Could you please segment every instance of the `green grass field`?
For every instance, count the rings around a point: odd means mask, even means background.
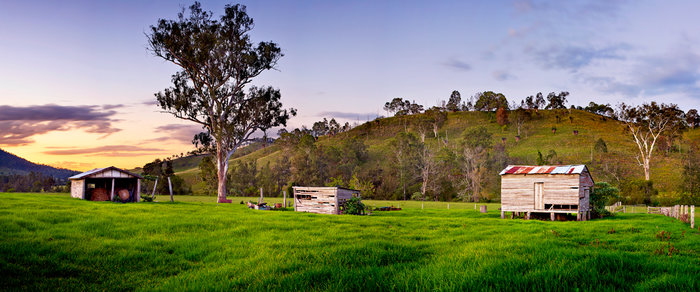
[[[376,212],[370,216],[322,215],[284,211],[255,211],[237,203],[248,198],[234,198],[234,204],[215,204],[212,197],[177,197],[175,203],[164,202],[127,204],[82,201],[63,195],[0,193],[0,287],[5,290],[286,290],[326,290],[337,291],[378,290],[613,290],[644,289],[682,291],[700,290],[700,232],[676,220],[658,215],[636,214],[619,214],[615,217],[584,222],[554,222],[531,220],[500,220],[497,204],[489,204],[487,215],[475,211],[472,204],[432,205],[420,210],[420,202],[402,203],[402,212]],[[670,241],[661,241],[656,236],[662,231],[671,233]],[[378,206],[393,202],[369,202]],[[670,245],[676,250],[669,256]]]

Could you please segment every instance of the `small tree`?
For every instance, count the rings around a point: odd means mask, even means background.
[[[531,118],[531,112],[522,108],[519,108],[514,111],[511,113],[512,120],[517,130],[517,135],[520,136],[522,128],[526,121],[530,120]]]
[[[508,124],[508,113],[503,107],[499,107],[497,111],[496,112],[497,122],[500,126],[504,126]]]
[[[345,202],[345,214],[356,215],[361,215],[365,213],[365,205],[360,201],[362,200],[358,197],[353,197],[351,198]]]
[[[618,200],[619,198],[619,190],[606,182],[599,182],[595,183],[594,187],[590,195],[590,199],[589,203],[592,209],[592,215],[596,217],[601,217],[611,215],[605,208],[606,205]]]
[[[162,109],[178,118],[194,122],[201,125],[206,131],[196,137],[197,143],[216,155],[218,185],[217,190],[219,201],[226,202],[226,175],[229,165],[229,159],[239,147],[252,140],[251,135],[257,131],[265,131],[276,126],[285,125],[290,116],[297,114],[294,109],[286,110],[282,108],[280,91],[270,87],[252,87],[246,92],[246,85],[263,72],[274,68],[282,54],[280,48],[274,42],[262,42],[254,46],[248,34],[253,28],[253,19],[247,15],[245,5],[226,5],[224,14],[216,21],[211,12],[204,11],[197,1],[189,9],[189,15],[185,16],[185,9],[179,13],[176,20],[160,19],[156,26],[151,26],[148,41],[150,51],[156,56],[174,64],[182,69],[172,76],[173,86],[156,94],[157,102]]]
[[[451,94],[449,100],[446,105],[447,110],[452,112],[456,112],[460,110],[461,100],[461,94],[456,90],[454,90]]]

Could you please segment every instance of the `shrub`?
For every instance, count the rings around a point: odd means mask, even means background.
[[[365,210],[365,205],[360,201],[362,200],[358,197],[352,197],[352,198],[348,200],[345,204],[345,214],[357,215],[361,215],[364,214]]]
[[[652,197],[658,196],[658,190],[655,189],[652,181],[643,180],[639,179],[633,179],[625,181],[621,184],[621,194],[624,199],[625,203],[632,204],[645,204],[650,205],[652,202]]]
[[[619,198],[619,190],[606,182],[599,182],[595,184],[593,190],[590,194],[590,205],[592,209],[592,216],[603,217],[611,215],[604,207]]]

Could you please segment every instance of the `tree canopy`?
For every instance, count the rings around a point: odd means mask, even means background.
[[[189,9],[189,15],[184,8],[175,20],[159,19],[156,25],[150,27],[148,38],[149,49],[154,55],[178,66],[180,70],[172,75],[172,86],[155,94],[159,105],[164,111],[178,118],[191,121],[201,125],[205,133],[196,137],[203,146],[217,153],[218,194],[220,201],[226,197],[226,176],[229,158],[239,147],[252,140],[251,135],[257,131],[265,131],[276,126],[285,125],[290,116],[296,114],[295,109],[282,109],[281,92],[271,87],[262,87],[250,86],[246,92],[246,87],[256,77],[265,71],[275,68],[277,62],[283,55],[278,45],[272,42],[261,42],[254,45],[248,33],[254,28],[254,20],[247,15],[245,5],[226,5],[222,16],[217,21],[212,12],[203,11],[199,2],[195,2]]]

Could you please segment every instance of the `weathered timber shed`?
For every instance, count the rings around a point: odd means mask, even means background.
[[[98,168],[78,174],[69,178],[71,181],[71,197],[87,200],[103,201],[106,200],[113,200],[115,196],[119,196],[123,202],[140,202],[140,180],[144,178],[137,174],[111,166],[104,168]]]
[[[590,208],[589,203],[591,190],[594,184],[591,174],[585,165],[541,166],[531,166],[509,165],[501,173],[501,217],[505,218],[505,212],[522,212],[526,214],[526,219],[530,218],[531,213],[549,213],[552,221],[556,214],[577,214],[577,220],[586,220],[590,218]]]
[[[360,197],[360,191],[356,190],[337,187],[293,187],[294,197],[294,211],[317,213],[324,214],[342,214],[346,201],[355,196]]]

